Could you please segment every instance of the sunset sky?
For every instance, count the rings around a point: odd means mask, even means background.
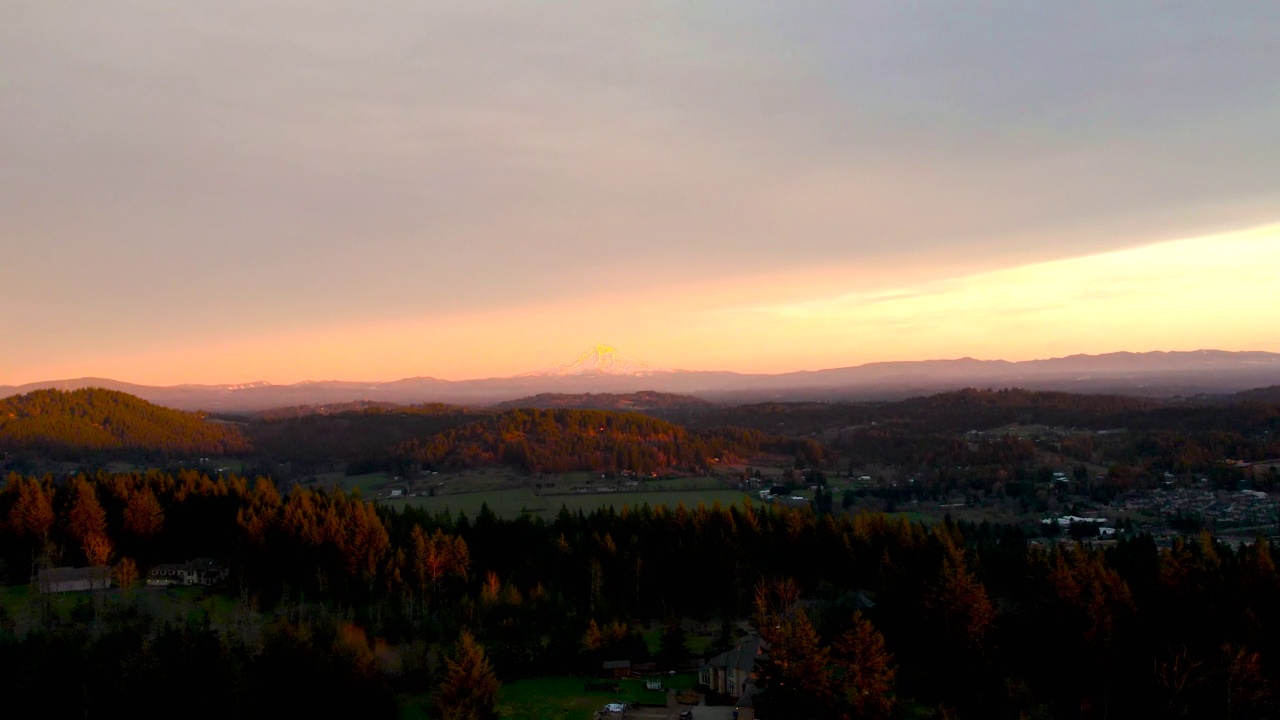
[[[774,372],[893,360],[962,357],[1023,359],[1120,350],[1280,350],[1280,3],[789,2],[738,0],[368,2],[224,0],[214,3],[7,1],[0,14],[0,385],[93,375],[149,384],[499,376],[543,368],[600,342],[659,367]]]

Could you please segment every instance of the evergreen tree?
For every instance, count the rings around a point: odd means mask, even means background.
[[[445,676],[437,692],[436,705],[441,720],[489,720],[497,717],[496,708],[497,696],[500,686],[496,676],[481,646],[477,644],[469,631],[463,630],[454,648],[453,656],[446,660]]]
[[[853,617],[852,626],[833,641],[832,653],[834,668],[833,679],[837,686],[836,701],[841,710],[841,717],[880,720],[892,717],[895,704],[895,700],[892,694],[896,672],[892,658],[885,649],[884,636],[858,611]]]
[[[124,513],[124,526],[126,531],[141,539],[149,539],[159,533],[163,525],[164,517],[163,509],[151,489],[144,487],[129,494]]]
[[[670,616],[664,623],[660,644],[659,657],[665,662],[675,662],[685,659],[688,655],[688,650],[686,646],[687,636],[680,618]]]

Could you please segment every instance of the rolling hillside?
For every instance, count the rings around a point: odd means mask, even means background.
[[[75,459],[97,453],[118,453],[151,457],[183,457],[237,454],[249,451],[249,442],[234,426],[208,421],[199,415],[158,406],[125,393],[97,388],[87,388],[67,392],[56,390],[41,390],[0,400],[0,450],[7,452],[35,452],[48,457]]]

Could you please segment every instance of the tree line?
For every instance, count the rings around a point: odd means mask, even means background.
[[[597,673],[601,659],[646,659],[642,627],[686,618],[719,625],[721,649],[734,642],[733,624],[753,617],[772,648],[761,675],[763,709],[804,701],[808,717],[884,717],[922,707],[958,717],[1064,717],[1151,716],[1259,718],[1274,712],[1280,671],[1280,583],[1273,549],[1264,538],[1234,549],[1205,535],[1161,548],[1146,535],[1105,547],[1033,545],[1017,527],[945,523],[931,528],[879,515],[818,515],[809,511],[744,506],[634,507],[503,520],[484,509],[474,517],[382,509],[351,494],[297,489],[282,496],[270,481],[155,472],[83,476],[67,481],[11,475],[0,495],[1,546],[11,582],[23,582],[34,564],[111,562],[119,582],[136,585],[154,563],[204,556],[228,560],[234,572],[229,590],[265,617],[284,618],[252,638],[224,629],[189,634],[219,661],[255,664],[346,643],[378,656],[378,642],[395,649],[404,662],[363,676],[356,664],[329,671],[376,678],[380,687],[431,692],[437,700],[457,690],[444,684],[451,671],[430,648],[471,655],[474,674],[490,664],[501,680],[563,672]],[[0,631],[0,652],[20,652],[36,665],[71,648],[92,654],[103,634],[58,639],[60,620],[20,636],[13,629]],[[804,658],[809,669],[798,674],[786,657]],[[677,637],[666,654],[688,657]]]

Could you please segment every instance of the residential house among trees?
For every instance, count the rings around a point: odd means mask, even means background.
[[[148,574],[146,582],[148,586],[166,587],[174,585],[195,586],[209,586],[216,585],[226,580],[229,575],[229,569],[222,563],[209,559],[196,559],[183,564],[173,563],[157,565]]]
[[[751,635],[741,641],[736,647],[709,660],[700,670],[699,681],[713,692],[739,699],[749,695],[753,683],[756,663],[763,651],[763,641],[759,636]]]

